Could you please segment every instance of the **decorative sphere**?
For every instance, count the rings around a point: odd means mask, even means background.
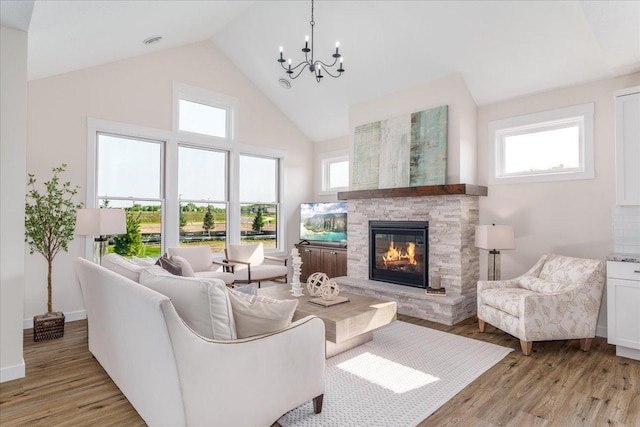
[[[340,289],[337,283],[333,280],[329,279],[329,280],[325,282],[321,288],[321,297],[323,300],[330,301],[335,300],[338,296]]]
[[[315,297],[322,296],[321,290],[324,284],[330,280],[326,274],[321,272],[317,272],[312,274],[308,277],[307,284],[307,288],[310,295]]]

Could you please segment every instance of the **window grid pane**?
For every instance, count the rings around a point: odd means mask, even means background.
[[[241,221],[240,226],[241,230],[240,234],[241,244],[263,243],[264,249],[273,249],[277,248],[277,232],[278,204],[241,204]]]
[[[580,165],[580,130],[578,125],[564,128],[513,135],[504,137],[504,174],[534,173],[577,169]]]
[[[181,200],[223,201],[227,201],[227,153],[225,152],[183,146],[179,146],[179,171],[178,186],[179,196]]]
[[[223,138],[227,138],[227,111],[226,109],[180,99],[179,104],[179,130],[213,136]]]
[[[227,236],[227,203],[190,202],[180,201],[180,246],[199,246],[204,245],[209,246],[214,253],[224,253]]]
[[[278,159],[252,156],[245,155],[241,155],[239,160],[240,166],[240,186],[239,197],[241,202],[253,202],[274,203],[278,202],[277,196],[278,168]]]
[[[162,151],[164,143],[105,134],[98,134],[97,154],[98,158],[98,172],[97,193],[99,197],[125,197],[151,199],[161,199]]]
[[[349,187],[349,161],[337,161],[329,164],[329,189]]]

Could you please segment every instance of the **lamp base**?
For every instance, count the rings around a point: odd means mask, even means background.
[[[93,250],[93,262],[101,266],[101,261],[103,256],[107,254],[108,242],[108,238],[105,236],[101,236],[94,239]]]
[[[488,280],[493,281],[500,280],[501,276],[500,271],[500,251],[494,250],[489,251],[488,266]]]

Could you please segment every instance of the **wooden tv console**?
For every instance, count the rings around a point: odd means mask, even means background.
[[[322,272],[331,277],[347,276],[347,248],[340,246],[334,246],[312,243],[310,244],[299,244],[295,245],[299,252],[302,260],[301,282],[305,282],[310,275],[316,272]]]

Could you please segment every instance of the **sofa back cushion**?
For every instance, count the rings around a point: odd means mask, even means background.
[[[590,259],[576,258],[553,254],[549,254],[539,274],[539,278],[547,281],[570,285],[584,284],[589,278],[598,268],[602,261]]]
[[[127,278],[136,282],[139,282],[141,272],[145,267],[140,266],[116,253],[111,253],[102,257],[101,263],[102,267],[106,268]]]
[[[235,319],[238,338],[244,338],[278,331],[287,328],[291,323],[298,304],[298,300],[278,300],[255,295],[250,295],[245,293],[232,290],[228,290]]]
[[[176,247],[168,248],[167,251],[168,255],[172,257],[178,256],[186,260],[190,265],[193,271],[196,272],[205,271],[210,269],[212,265],[213,256],[209,246],[194,246],[190,247]]]
[[[217,340],[231,340],[237,338],[234,318],[225,283],[221,280],[212,278],[196,278],[176,276],[169,273],[157,265],[143,269],[140,275],[140,283],[145,286],[158,292],[170,298],[178,314],[195,332],[204,337]]]

